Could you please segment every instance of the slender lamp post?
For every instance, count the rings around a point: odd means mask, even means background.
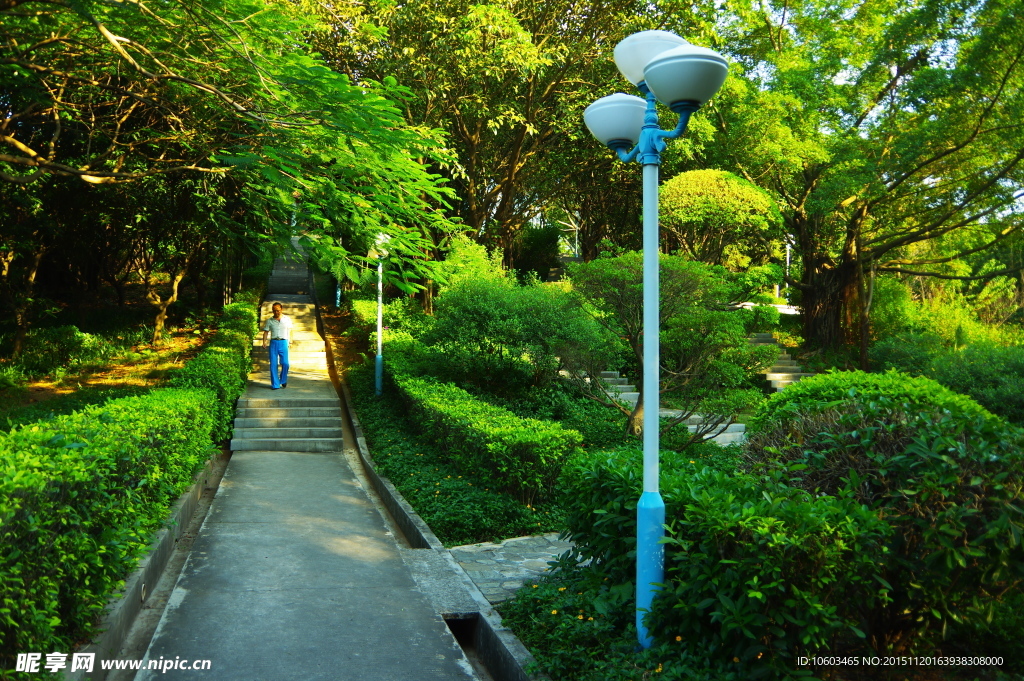
[[[645,649],[652,645],[654,639],[642,621],[664,579],[664,534],[665,506],[659,491],[659,269],[658,186],[660,154],[666,147],[666,140],[679,137],[684,131],[692,114],[719,90],[727,74],[728,62],[715,51],[692,45],[677,35],[664,31],[644,31],[628,36],[614,48],[614,60],[622,75],[639,89],[644,98],[618,93],[599,99],[585,110],[584,119],[589,130],[600,142],[615,151],[623,161],[637,160],[643,168],[643,492],[637,507],[637,543],[636,620],[639,642]],[[655,102],[659,100],[680,116],[674,130],[661,130]]]
[[[377,235],[375,251],[378,264],[378,289],[377,312],[377,350],[375,360],[375,391],[377,396],[382,395],[383,385],[382,327],[383,307],[383,262],[388,253],[384,247],[391,238],[387,235],[381,234]]]

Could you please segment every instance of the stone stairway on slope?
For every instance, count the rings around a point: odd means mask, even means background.
[[[770,388],[770,392],[779,392],[787,386],[804,378],[815,374],[812,372],[806,372],[800,364],[793,359],[789,353],[782,351],[774,365],[763,373]],[[749,343],[757,345],[777,345],[777,342],[771,333],[754,333],[749,338]]]
[[[605,371],[600,373],[599,377],[614,398],[635,407],[639,397],[639,393],[634,385],[628,384],[628,378],[621,376],[617,371]],[[744,439],[745,428],[743,424],[733,423],[726,427],[725,430],[711,439],[721,445],[731,444],[740,442]],[[704,423],[701,415],[693,415],[684,422],[690,432],[694,432]],[[683,413],[679,410],[661,408],[658,413],[661,418],[673,418],[679,416]]]
[[[268,284],[268,293],[260,308],[260,329],[272,312],[271,308],[274,301],[282,304],[284,313],[292,318],[293,325],[289,347],[289,368],[288,387],[275,391],[270,390],[268,352],[262,346],[262,331],[254,338],[253,350],[254,372],[250,377],[250,386],[238,402],[231,446],[232,451],[323,452],[339,452],[343,450],[341,405],[329,377],[324,339],[317,330],[315,306],[306,291],[308,284],[308,272],[305,258],[301,252],[287,254],[276,259]]]

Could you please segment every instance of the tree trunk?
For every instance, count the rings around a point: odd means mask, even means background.
[[[16,328],[12,352],[12,358],[17,359],[23,351],[26,337],[31,322],[30,315],[30,309],[35,280],[41,260],[45,251],[45,247],[39,247],[32,255],[29,267],[25,275],[23,292],[21,296],[16,297],[14,305]]]
[[[147,289],[147,298],[153,305],[157,307],[158,312],[155,318],[155,324],[152,342],[154,344],[161,342],[167,316],[167,311],[170,305],[178,300],[179,286],[185,274],[185,267],[183,267],[173,274],[171,285],[171,294],[167,299],[162,299],[148,275],[145,278]]]

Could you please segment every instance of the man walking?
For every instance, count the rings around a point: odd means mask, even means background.
[[[292,322],[289,316],[283,314],[283,305],[276,301],[272,306],[273,317],[267,319],[263,328],[264,333],[262,346],[269,349],[269,354],[271,381],[271,389],[286,388],[289,366],[288,343],[292,326]],[[280,363],[280,375],[278,367]]]

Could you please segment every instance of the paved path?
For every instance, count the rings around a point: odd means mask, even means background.
[[[330,381],[309,298],[296,292],[306,287],[298,263],[278,261],[267,302],[280,300],[297,324],[288,388],[271,391],[264,358],[239,402],[230,463],[147,652],[147,660],[210,660],[209,671],[140,671],[135,681],[205,678],[218,681],[440,681],[477,679],[467,659],[428,597],[419,589],[396,541],[361,486],[344,456],[340,427],[340,403]]]
[[[500,543],[484,543],[454,547],[449,550],[484,595],[493,605],[509,598],[526,583],[539,578],[549,569],[548,563],[572,547],[571,542],[559,540],[557,532],[543,535],[512,538]]]

